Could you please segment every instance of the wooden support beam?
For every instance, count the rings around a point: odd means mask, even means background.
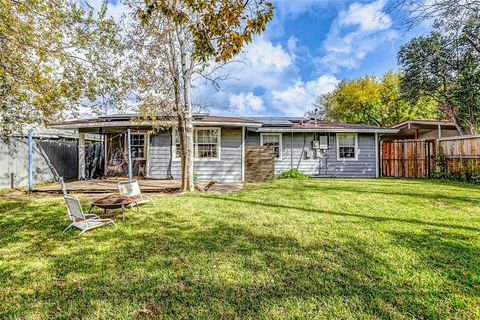
[[[85,133],[79,133],[78,150],[78,179],[80,180],[84,180],[85,178],[85,170],[86,166],[85,157]]]

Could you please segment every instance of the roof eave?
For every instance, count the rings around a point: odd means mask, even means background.
[[[349,128],[263,128],[256,129],[256,132],[263,133],[280,133],[303,132],[320,132],[343,133],[372,133],[387,134],[398,133],[399,129],[379,128],[363,128],[359,129]]]
[[[164,124],[167,127],[175,126],[176,122],[172,121],[148,122],[115,121],[94,121],[90,122],[77,122],[67,123],[69,122],[52,124],[48,127],[58,129],[66,129],[71,130],[80,129],[103,128],[126,127],[147,127]],[[261,127],[261,123],[250,122],[225,122],[203,121],[193,121],[193,126],[213,126],[236,127]]]

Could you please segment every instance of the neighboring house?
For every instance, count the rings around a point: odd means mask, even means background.
[[[275,175],[295,167],[304,173],[316,177],[379,177],[378,159],[379,135],[397,133],[397,129],[376,127],[367,125],[315,121],[310,119],[281,117],[227,117],[203,115],[195,115],[194,120],[194,152],[195,156],[194,169],[201,179],[210,179],[224,182],[243,181],[245,176],[245,148],[264,145],[273,146],[275,150]],[[137,115],[115,115],[96,118],[68,121],[52,125],[53,128],[78,130],[80,137],[80,154],[82,154],[84,134],[93,133],[104,135],[105,145],[105,176],[125,175],[127,159],[127,128],[131,133],[131,145],[134,174],[155,179],[179,179],[181,174],[178,150],[178,135],[173,127],[176,123],[174,117],[157,117],[156,128],[160,123],[164,128],[152,132],[152,123],[139,121]],[[79,156],[79,178],[84,178],[84,160]]]
[[[447,137],[457,136],[461,134],[455,123],[449,121],[435,120],[408,120],[392,126],[391,128],[400,130],[396,133],[382,136],[382,140],[398,140],[413,139],[432,140]]]

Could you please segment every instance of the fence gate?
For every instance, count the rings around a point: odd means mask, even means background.
[[[76,141],[68,141],[46,140],[41,140],[38,142],[46,156],[46,159],[59,175],[65,179],[73,179],[78,177],[78,146]]]
[[[436,144],[435,140],[396,140],[394,141],[385,141],[381,142],[381,166],[382,176],[387,177],[398,177],[421,178],[425,178],[429,176],[431,171],[435,166],[435,156]]]
[[[255,181],[263,181],[270,180],[274,178],[274,148],[271,146],[265,146],[263,147],[246,147],[245,152],[245,180],[250,182]]]

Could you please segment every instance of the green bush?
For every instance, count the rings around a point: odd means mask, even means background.
[[[283,179],[291,178],[294,179],[308,179],[309,177],[309,176],[302,174],[298,169],[294,168],[291,169],[283,172],[278,175],[278,178]]]

